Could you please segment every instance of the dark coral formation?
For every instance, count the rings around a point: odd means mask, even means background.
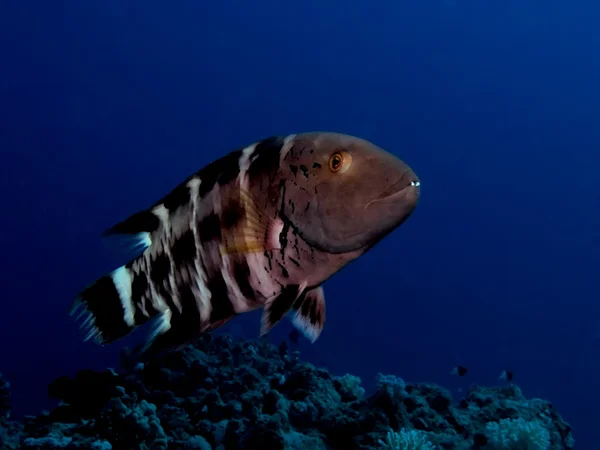
[[[569,449],[573,447],[570,428],[546,400],[526,400],[515,385],[491,388],[473,387],[459,403],[454,405],[448,392],[439,387],[425,384],[407,384],[393,376],[378,376],[377,391],[366,397],[358,378],[348,375],[338,377],[299,360],[297,353],[290,353],[283,347],[278,348],[264,341],[236,341],[226,336],[216,337],[205,336],[196,344],[119,373],[109,370],[103,372],[81,371],[75,379],[59,378],[49,388],[49,394],[61,401],[54,410],[35,417],[27,417],[22,429],[9,420],[7,389],[0,384],[0,436],[6,448],[43,449],[57,448],[74,449],[369,449],[377,448],[444,449],[536,448],[549,443],[551,449]]]
[[[9,390],[10,386],[8,382],[2,378],[0,373],[0,450],[9,449],[14,449],[19,448],[19,441],[22,429],[21,425],[11,420],[10,413],[10,394]]]

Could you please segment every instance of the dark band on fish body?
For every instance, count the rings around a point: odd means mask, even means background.
[[[105,276],[98,279],[95,283],[83,290],[80,296],[80,301],[95,320],[92,327],[99,331],[98,339],[104,344],[114,341],[128,334],[134,328],[125,323],[125,311],[122,306],[119,293],[111,277]]]
[[[243,260],[235,263],[233,270],[234,279],[245,298],[251,301],[255,300],[255,294],[254,290],[250,284],[249,280],[251,275],[250,268],[246,259],[244,258]]]
[[[211,213],[208,215],[198,223],[197,229],[201,243],[208,242],[214,240],[220,239],[221,235],[221,223],[219,217],[215,213]]]
[[[244,211],[241,204],[238,200],[232,200],[230,204],[223,210],[221,217],[222,224],[224,228],[229,229],[235,227],[240,221],[244,215]]]
[[[165,197],[158,203],[161,204],[171,213],[172,213],[179,209],[180,207],[185,206],[190,203],[191,196],[190,195],[190,190],[186,183],[181,184],[174,189]]]
[[[221,273],[217,272],[208,281],[207,286],[211,294],[211,307],[210,322],[213,323],[228,319],[235,314],[233,306],[228,296],[228,291],[226,283]]]
[[[170,261],[168,257],[165,253],[159,253],[150,264],[150,278],[155,285],[162,285],[165,280],[167,280],[171,272],[171,265]]]
[[[156,290],[165,301],[168,307],[172,311],[178,311],[173,300],[173,295],[169,280],[169,276],[171,273],[171,263],[168,257],[165,253],[161,253],[153,260],[150,266],[150,279],[155,287]]]
[[[147,294],[149,289],[149,285],[148,283],[147,276],[143,271],[134,275],[131,285],[132,291],[132,301],[137,302],[144,298]]]
[[[142,306],[148,313],[150,317],[154,316],[157,312],[149,300],[150,299],[149,290],[149,285],[146,273],[144,271],[134,274],[131,285],[131,301],[134,306],[134,321],[137,326],[147,321],[149,317],[145,316],[141,307]]]
[[[274,136],[265,139],[259,142],[256,146],[252,157],[250,166],[248,170],[248,175],[252,178],[257,177],[262,174],[271,174],[279,168],[280,160],[280,151],[282,150],[284,143],[284,139],[278,136]]]
[[[199,332],[201,326],[200,313],[196,299],[193,291],[191,285],[187,284],[178,286],[178,293],[182,308],[181,314],[176,314],[176,320],[171,319],[171,324],[172,328],[176,328],[175,324],[182,327],[185,332],[184,334],[189,337]]]
[[[171,249],[171,253],[175,267],[180,267],[185,264],[189,264],[194,262],[197,256],[197,252],[195,238],[192,230],[188,230],[181,235],[174,243]]]
[[[212,191],[217,182],[222,185],[228,183],[237,177],[239,173],[239,160],[242,154],[242,149],[230,153],[214,161],[198,172],[197,176],[201,181],[199,189],[199,193],[200,197],[205,197],[208,193]]]

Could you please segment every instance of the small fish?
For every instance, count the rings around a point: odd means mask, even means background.
[[[120,339],[151,319],[156,321],[156,327],[141,349],[140,354],[182,347],[201,334],[216,329],[238,314],[262,308],[261,335],[265,334],[289,312],[294,326],[313,342],[319,337],[325,322],[325,302],[322,284],[343,267],[363,254],[407,219],[416,207],[420,192],[420,180],[404,162],[367,141],[343,134],[317,132],[268,138],[230,153],[201,169],[152,206],[136,213],[106,231],[103,235],[130,235],[143,245],[138,256],[84,289],[74,303],[72,313],[84,319],[81,327],[88,333],[85,337],[103,345]]]
[[[466,375],[468,371],[468,368],[461,366],[455,366],[451,372],[452,375],[455,375],[461,377]]]
[[[514,372],[513,372],[509,370],[503,370],[500,375],[498,379],[511,383],[514,377]]]

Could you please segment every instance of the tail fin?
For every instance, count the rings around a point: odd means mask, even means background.
[[[145,273],[135,273],[129,265],[120,267],[108,275],[102,277],[82,291],[80,295],[75,301],[70,314],[75,315],[77,320],[81,320],[81,327],[86,334],[85,340],[93,340],[102,345],[115,341],[125,336],[138,326],[160,313],[153,308],[144,308],[140,302],[146,293],[147,282]]]

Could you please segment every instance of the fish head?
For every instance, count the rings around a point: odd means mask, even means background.
[[[289,143],[288,150],[284,157],[282,169],[286,171],[285,176],[292,181],[286,184],[286,191],[283,206],[286,214],[304,240],[313,247],[329,253],[345,253],[368,249],[406,220],[415,209],[420,195],[420,183],[418,177],[408,165],[393,155],[365,140],[351,136],[333,133],[308,133],[295,136]]]

